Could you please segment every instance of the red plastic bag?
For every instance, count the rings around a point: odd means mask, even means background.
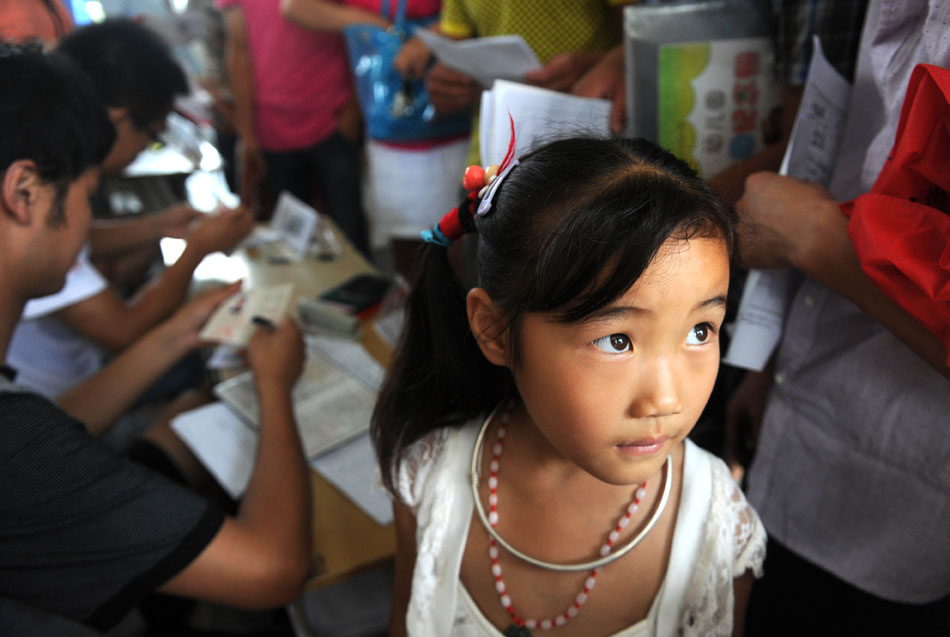
[[[911,76],[894,145],[880,174],[870,192],[842,205],[843,212],[850,217],[849,232],[865,273],[889,296],[920,321],[950,349],[950,70],[930,65],[918,65]]]

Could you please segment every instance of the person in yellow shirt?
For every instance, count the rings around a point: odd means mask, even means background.
[[[437,30],[445,36],[458,39],[514,34],[522,36],[541,62],[542,68],[524,75],[524,82],[547,89],[570,92],[578,81],[609,51],[615,49],[620,43],[620,19],[614,6],[625,3],[613,0],[444,0]],[[432,104],[440,114],[450,114],[469,108],[474,109],[472,137],[468,159],[469,164],[479,163],[477,99],[483,87],[470,77],[437,62],[428,73],[427,86]],[[413,51],[413,47],[425,47],[415,38],[397,58],[395,64],[405,74],[420,76],[429,60]]]

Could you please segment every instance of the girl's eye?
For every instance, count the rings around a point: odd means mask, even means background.
[[[611,335],[599,338],[593,341],[593,345],[599,349],[608,353],[615,354],[631,350],[632,346],[629,337],[624,334],[611,334]]]
[[[701,345],[707,342],[713,333],[714,327],[709,323],[701,323],[692,327],[687,337],[687,345]]]

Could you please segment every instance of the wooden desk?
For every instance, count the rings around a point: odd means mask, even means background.
[[[393,524],[380,526],[320,475],[311,469],[311,482],[313,502],[313,538],[315,575],[308,585],[308,590],[325,586],[391,559],[395,550],[395,535]],[[372,273],[375,269],[350,245],[345,242],[343,255],[331,261],[322,261],[315,258],[279,265],[269,263],[267,246],[252,251],[239,250],[229,257],[222,254],[209,255],[195,271],[195,285],[203,286],[213,282],[230,282],[242,279],[247,288],[293,282],[295,286],[295,299],[306,295],[310,298],[358,273]],[[368,350],[384,364],[388,362],[385,346],[366,329]],[[163,243],[167,261],[173,255],[175,243]]]

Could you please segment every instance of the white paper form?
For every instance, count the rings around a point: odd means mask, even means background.
[[[377,477],[377,461],[369,435],[364,434],[333,451],[311,461],[311,466],[329,482],[335,486],[368,515],[381,525],[389,524],[393,520],[392,503]]]
[[[846,121],[851,89],[850,84],[832,67],[823,54],[819,40],[815,36],[813,55],[800,106],[780,173],[824,185],[828,184]],[[785,318],[798,275],[795,270],[751,270],[748,276],[740,303],[730,346],[722,362],[735,366],[758,371],[762,370],[780,340]]]
[[[508,35],[460,40],[453,40],[425,29],[418,29],[415,33],[429,49],[437,59],[449,67],[470,76],[487,89],[495,79],[521,80],[527,72],[541,68],[541,64],[533,51],[520,35]]]
[[[846,121],[851,92],[851,86],[824,57],[819,40],[816,35],[813,39],[814,51],[807,81],[804,90],[801,104],[780,172],[828,187]]]
[[[275,206],[270,228],[280,236],[298,258],[302,258],[306,253],[317,229],[320,214],[313,208],[298,199],[287,191],[282,191]]]
[[[203,406],[191,411],[181,413],[172,420],[171,427],[192,451],[232,498],[237,499],[243,495],[249,483],[254,464],[257,444],[257,435],[225,404],[218,402]]]
[[[256,288],[238,293],[227,300],[214,312],[201,330],[200,337],[203,341],[221,343],[241,347],[246,346],[257,327],[253,322],[253,317],[258,316],[275,323],[279,322],[287,312],[293,292],[293,283],[285,283],[276,285]]]
[[[227,406],[219,401],[176,416],[170,425],[232,498],[239,499],[245,493],[253,471],[257,445],[257,435]],[[329,482],[338,488],[368,515],[381,525],[386,525],[393,520],[391,501],[377,479],[375,454],[368,434],[363,434],[345,445],[310,461],[311,466]]]
[[[349,339],[320,334],[309,334],[305,337],[309,350],[318,352],[333,364],[345,371],[373,391],[378,391],[381,386],[385,374],[385,370],[360,343]]]
[[[611,104],[609,100],[581,97],[505,80],[496,80],[491,90],[482,93],[480,113],[480,151],[483,162],[487,165],[500,163],[507,152],[511,132],[509,112],[515,123],[516,133],[516,144],[515,157],[519,156],[538,142],[553,136],[562,136],[572,133],[606,137],[610,136],[609,119]]]
[[[376,398],[375,394],[351,376],[338,369],[317,353],[310,352],[304,372],[292,391],[294,414],[305,455],[310,458],[320,455],[359,435],[368,429]],[[256,431],[259,423],[259,405],[252,372],[246,372],[215,386],[214,393],[243,418],[246,425]]]

